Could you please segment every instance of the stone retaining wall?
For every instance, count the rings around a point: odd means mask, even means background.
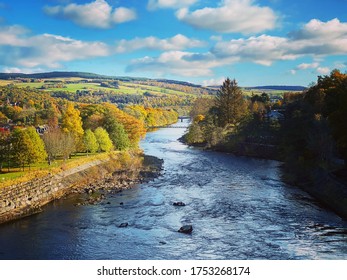
[[[71,191],[76,185],[88,183],[92,180],[96,180],[105,176],[109,171],[109,166],[105,168],[106,163],[99,160],[97,160],[60,173],[56,175],[50,175],[23,183],[3,188],[0,188],[0,224],[11,220],[29,215],[34,213],[40,211],[40,207],[54,200],[63,196]]]

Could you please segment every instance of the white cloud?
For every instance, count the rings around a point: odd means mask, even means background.
[[[189,77],[209,76],[212,75],[211,68],[217,67],[220,63],[212,58],[203,60],[194,59],[194,53],[185,52],[177,51],[173,51],[169,52],[165,52],[158,57],[146,57],[132,61],[132,63],[125,69],[129,72],[153,72],[159,76],[164,76],[168,74]]]
[[[202,85],[205,86],[218,86],[222,85],[226,78],[224,76],[223,78],[215,79],[211,79],[202,81]]]
[[[1,72],[6,73],[27,73],[25,74],[38,73],[46,71],[44,70],[46,69],[38,68],[27,68],[9,67],[5,67],[3,68],[2,68]]]
[[[134,20],[137,18],[136,12],[134,10],[122,7],[116,9],[115,10],[112,15],[112,18],[113,22],[118,24]]]
[[[312,19],[310,22],[303,26],[303,28],[297,31],[290,33],[288,39],[291,43],[292,47],[292,52],[297,53],[303,55],[308,54],[318,56],[343,54],[347,54],[347,23],[340,22],[337,18],[330,21],[324,22],[320,21],[316,19]]]
[[[222,41],[223,39],[223,37],[221,36],[212,35],[210,38],[212,41]]]
[[[347,54],[347,24],[335,19],[327,22],[321,22],[317,20],[311,21],[298,31],[292,33],[287,37],[279,37],[266,35],[254,36],[247,38],[234,39],[227,41],[217,41],[214,47],[207,52],[203,53],[180,53],[180,55],[171,53],[165,53],[165,57],[169,57],[169,61],[163,61],[164,54],[160,57],[140,59],[132,62],[128,69],[130,71],[140,71],[142,68],[152,72],[165,74],[170,73],[179,73],[183,76],[206,76],[213,72],[213,68],[233,64],[239,62],[250,62],[266,66],[271,66],[274,62],[281,61],[294,60],[299,58],[310,57],[314,59],[314,63],[303,63],[289,71],[293,74],[303,70],[311,69],[317,73],[322,74],[329,73],[330,68],[320,66],[321,59],[327,56]],[[334,30],[335,34],[329,34]]]
[[[258,33],[266,30],[270,30],[275,28],[278,17],[272,9],[268,7],[261,7],[256,4],[254,0],[223,0],[218,7],[213,8],[207,7],[190,12],[188,8],[183,8],[177,11],[176,15],[178,19],[195,27],[201,29],[206,29],[223,33],[241,33],[245,34]]]
[[[99,28],[104,29],[109,28],[116,24],[122,23],[136,19],[136,12],[132,9],[121,7],[113,9],[105,0],[96,0],[90,3],[81,5],[73,3],[65,6],[46,6],[43,11],[48,15],[70,20],[74,22],[74,23],[83,27]]]
[[[250,61],[256,63],[270,66],[273,62],[281,60],[293,60],[305,56],[311,56],[315,58],[316,62],[312,64],[303,64],[296,70],[301,70],[306,68],[318,68],[317,62],[323,57],[329,55],[342,55],[347,54],[347,23],[342,23],[338,20],[334,19],[325,23],[317,20],[312,20],[300,30],[292,33],[287,37],[279,37],[264,35],[256,37],[250,37],[246,39],[235,39],[228,41],[222,41],[217,43],[211,51],[216,56],[221,58],[232,57],[238,57],[242,61]],[[334,30],[335,34],[329,34]],[[293,36],[293,34],[300,35],[301,36]],[[328,33],[325,29],[329,31]]]
[[[313,70],[318,73],[321,74],[327,69],[328,73],[330,72],[330,69],[325,67],[320,67],[320,63],[318,62],[314,62],[312,63],[303,63],[299,64],[296,68],[291,70],[290,72],[294,75],[295,74],[299,71],[304,70],[309,70],[309,69]]]
[[[199,1],[197,0],[149,0],[147,6],[148,10],[164,9],[171,8],[175,9],[185,7],[191,6],[192,5]]]
[[[201,47],[205,45],[205,43],[199,40],[187,38],[186,36],[179,34],[175,36],[170,38],[164,39],[160,39],[152,36],[144,38],[137,38],[130,40],[122,40],[118,42],[116,50],[117,53],[133,52],[133,51],[141,49],[158,50],[167,51],[178,50],[182,50],[190,48]]]
[[[294,59],[298,57],[297,55],[293,55],[287,52],[288,46],[288,42],[286,38],[269,36],[267,35],[262,35],[258,37],[251,37],[247,39],[235,39],[227,41],[218,42],[215,46],[211,51],[216,57],[223,59],[232,57],[236,58],[240,61],[250,61],[259,64],[269,66],[275,61],[280,60],[289,60]]]
[[[326,22],[323,22],[317,19],[313,19],[309,22],[303,26],[303,28],[297,31],[290,33],[290,37],[295,40],[308,40],[308,39],[312,40],[324,38],[329,39],[335,39],[347,35],[347,23],[342,23],[336,18]]]
[[[22,69],[15,67],[6,67],[2,69],[2,72],[7,73],[23,73],[22,70]]]
[[[31,36],[23,31],[12,33],[13,30],[21,30],[20,28],[11,26],[0,30],[0,65],[6,65],[7,69],[14,68],[31,68],[44,67],[55,68],[61,66],[61,62],[105,56],[111,54],[110,48],[106,44],[99,42],[86,42],[65,37],[49,34],[44,34],[33,36]]]
[[[329,74],[331,70],[327,67],[318,67],[317,70],[318,73],[324,75],[325,75]]]
[[[339,62],[335,62],[335,64],[334,68],[342,69],[346,67],[347,67],[347,63]]]
[[[0,39],[1,37],[0,43],[0,47],[1,45],[16,46],[23,46],[26,44],[25,40],[20,36],[29,32],[24,28],[23,27],[14,25],[15,26],[5,26],[0,28]]]
[[[313,69],[317,69],[315,68],[319,67],[319,63],[315,62],[313,63],[303,63],[297,66],[297,69],[300,70]]]
[[[172,67],[172,73],[177,69],[185,75],[190,76],[198,75],[188,72],[193,69],[195,73],[209,72],[209,69],[205,70],[203,65],[199,62],[179,61],[181,57],[190,53],[179,52],[188,48],[202,47],[205,43],[199,40],[189,38],[183,35],[179,34],[169,38],[161,39],[154,37],[140,38],[136,38],[132,40],[122,40],[112,47],[101,42],[88,42],[51,34],[43,34],[32,36],[30,32],[19,26],[9,26],[0,29],[0,65],[4,66],[7,70],[19,72],[15,69],[25,69],[28,73],[30,68],[35,69],[39,67],[44,68],[60,68],[64,62],[88,59],[98,57],[103,57],[126,52],[132,52],[141,49],[148,49],[166,51],[158,59],[158,63],[162,65],[160,69],[167,67]],[[140,63],[146,63],[148,68],[150,68],[148,59],[143,59]],[[181,63],[186,70],[182,71],[179,66]],[[133,68],[136,68],[136,63],[134,62]]]

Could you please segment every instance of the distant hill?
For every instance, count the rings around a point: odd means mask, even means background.
[[[268,85],[270,86],[261,86],[251,87],[247,87],[244,89],[250,90],[254,89],[261,90],[270,90],[287,91],[303,91],[307,89],[306,87],[300,86],[288,86],[282,85],[278,86],[272,85]]]
[[[95,79],[109,79],[107,80],[114,79],[127,81],[138,80],[147,80],[144,78],[120,77],[103,75],[101,75],[93,73],[83,72],[71,72],[53,71],[55,72],[35,73],[31,74],[17,73],[0,73],[0,79],[6,80],[19,78],[40,79],[64,78],[74,78]]]
[[[93,73],[83,72],[71,72],[53,71],[55,72],[35,73],[31,74],[17,73],[0,73],[0,79],[4,80],[19,79],[42,79],[65,78],[72,78],[95,79],[101,79],[127,81],[131,82],[138,81],[151,80],[164,83],[170,84],[174,84],[199,88],[202,86],[187,82],[174,80],[162,79],[153,79],[138,77],[132,77],[114,76],[102,75]]]
[[[98,79],[117,80],[126,82],[145,81],[150,81],[148,80],[169,84],[174,84],[183,86],[187,86],[197,88],[203,88],[211,90],[218,90],[221,86],[215,86],[203,87],[200,85],[194,84],[187,82],[174,80],[162,79],[153,79],[137,77],[111,76],[85,72],[75,72],[53,71],[55,72],[35,73],[31,74],[17,73],[0,73],[0,80],[25,79],[43,79],[66,78],[71,78],[94,79]],[[277,86],[271,85],[269,86],[265,86],[245,87],[246,90],[268,90],[291,91],[302,91],[308,88],[301,86],[287,86],[283,85]]]

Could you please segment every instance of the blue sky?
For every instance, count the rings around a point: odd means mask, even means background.
[[[301,85],[306,86],[316,81],[318,75],[326,75],[336,68],[344,72],[347,70],[347,0],[295,0],[289,1],[277,0],[85,0],[0,0],[0,72],[7,72],[82,71],[110,75],[176,79],[205,85],[220,84],[225,77],[235,78],[241,86],[270,85]]]

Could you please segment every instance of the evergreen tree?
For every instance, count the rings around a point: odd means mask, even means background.
[[[237,125],[247,113],[247,104],[243,97],[241,89],[237,84],[236,80],[231,81],[228,77],[218,91],[215,98],[215,107],[217,113],[217,117],[218,126],[223,127],[227,125]]]

